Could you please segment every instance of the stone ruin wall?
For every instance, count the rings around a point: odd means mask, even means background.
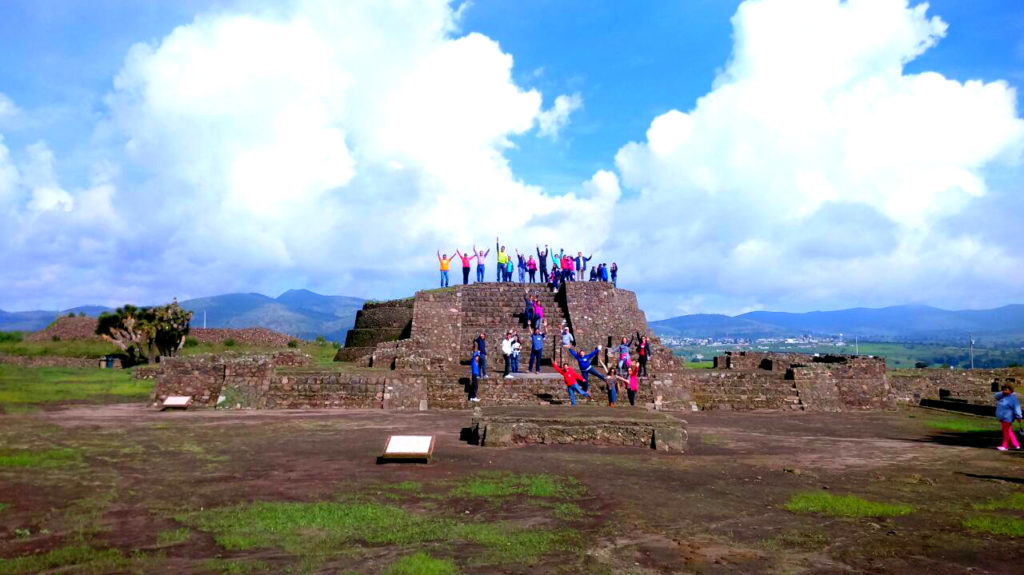
[[[917,404],[921,399],[953,399],[979,404],[993,404],[993,396],[1004,383],[1009,383],[1019,390],[1024,381],[1024,368],[1005,368],[999,369],[955,370],[943,369],[918,369],[893,372],[890,377],[893,394],[898,401]]]

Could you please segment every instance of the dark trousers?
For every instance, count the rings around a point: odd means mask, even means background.
[[[535,283],[536,281],[536,270],[528,270],[529,278],[529,283]]]
[[[471,375],[471,381],[469,389],[469,399],[476,398],[478,393],[478,375]]]
[[[642,354],[639,358],[638,376],[648,376],[647,367],[647,356]]]
[[[627,390],[627,394],[630,405],[633,406],[635,405],[636,395],[637,395],[637,391],[631,390]]]
[[[607,378],[598,372],[594,366],[590,366],[587,370],[582,373],[583,379],[584,377],[584,382],[581,384],[584,390],[589,391],[589,382],[588,380],[591,373],[607,384],[608,382]]]
[[[510,375],[512,364],[510,355],[504,355],[504,371],[503,375],[506,376]]]
[[[546,267],[542,267],[541,269],[540,267],[540,274],[541,282],[546,284],[549,280],[548,271]]]
[[[463,278],[463,285],[468,285],[469,281],[470,269],[472,268],[468,267],[464,267],[462,268]]]
[[[542,350],[538,349],[531,349],[531,351],[528,366],[528,371],[534,371],[534,363],[536,360],[536,372],[540,372]]]

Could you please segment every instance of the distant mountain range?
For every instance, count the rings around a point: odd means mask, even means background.
[[[848,339],[857,336],[864,340],[920,342],[963,342],[971,333],[977,338],[984,338],[986,343],[1024,341],[1024,305],[1016,304],[988,310],[970,310],[952,311],[918,305],[895,306],[875,309],[865,308],[797,313],[757,311],[734,316],[711,314],[693,314],[652,322],[651,329],[660,336],[703,338],[744,338],[749,339],[798,336],[803,335],[842,335]]]
[[[356,313],[364,303],[363,299],[344,296],[327,296],[304,290],[288,290],[276,298],[254,293],[242,294],[227,294],[178,302],[185,308],[193,312],[192,327],[202,327],[205,313],[206,326],[212,328],[230,328],[263,327],[304,339],[312,339],[321,334],[329,340],[343,342],[347,331],[353,326]],[[0,310],[0,331],[37,331],[44,328],[58,316],[82,312],[90,316],[97,316],[104,311],[113,311],[103,306],[83,306],[61,311],[41,311],[7,312]]]

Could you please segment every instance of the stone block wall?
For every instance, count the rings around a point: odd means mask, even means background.
[[[400,300],[394,300],[383,302],[367,302],[362,309],[357,312],[353,328],[346,335],[345,347],[349,348],[364,347],[372,347],[380,343],[409,338],[413,316],[413,297]]]
[[[892,394],[897,401],[916,404],[922,399],[957,399],[980,404],[988,404],[993,402],[993,387],[999,388],[1004,383],[1010,383],[1020,390],[1024,382],[1024,368],[1008,368],[1004,369],[981,370],[917,369],[892,372],[889,378]]]
[[[101,360],[97,358],[64,357],[54,356],[25,356],[5,354],[0,354],[0,364],[12,365],[22,367],[50,367],[73,368],[99,368]],[[121,368],[121,363],[118,358],[115,365],[116,368]]]

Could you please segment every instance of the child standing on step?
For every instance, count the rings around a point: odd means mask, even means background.
[[[572,406],[576,406],[576,399],[575,395],[578,393],[590,399],[590,394],[585,390],[580,388],[579,382],[584,381],[582,377],[573,370],[567,363],[563,363],[560,369],[558,365],[553,365],[554,370],[562,376],[566,384],[568,393],[570,398],[570,402]]]

